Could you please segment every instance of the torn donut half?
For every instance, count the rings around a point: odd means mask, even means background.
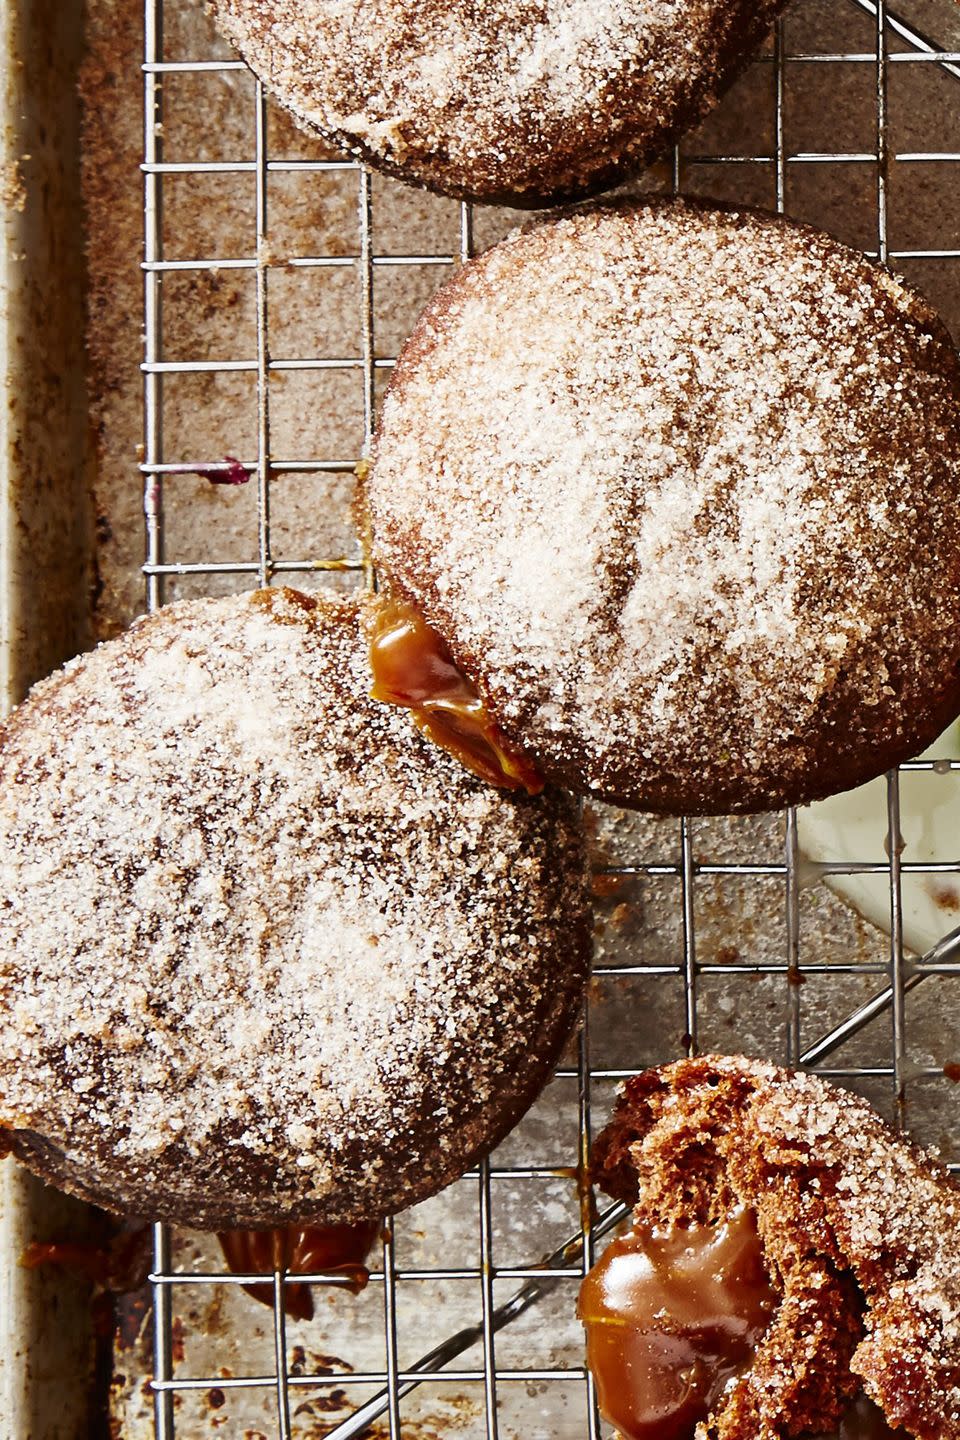
[[[602,1410],[627,1440],[769,1440],[839,1431],[844,1440],[876,1439],[900,1428],[921,1440],[952,1440],[960,1435],[960,1189],[937,1159],[891,1130],[867,1102],[816,1077],[740,1057],[703,1056],[646,1071],[626,1082],[610,1123],[594,1144],[593,1177],[607,1193],[634,1206],[632,1233],[613,1242],[583,1283],[579,1307]]]

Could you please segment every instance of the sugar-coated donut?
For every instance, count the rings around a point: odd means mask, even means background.
[[[0,1137],[24,1163],[58,1185],[107,1208],[209,1228],[370,1219],[415,1202],[449,1183],[504,1134],[545,1082],[579,1010],[587,967],[589,925],[581,831],[573,802],[555,791],[535,800],[504,796],[479,782],[414,731],[403,716],[370,701],[362,606],[278,590],[170,605],[39,685],[5,725],[0,749]]]
[[[603,1188],[634,1205],[637,1224],[663,1226],[716,1225],[744,1208],[754,1216],[767,1270],[778,1298],[774,1314],[750,1361],[697,1432],[713,1440],[770,1440],[831,1430],[858,1391],[879,1407],[889,1424],[923,1440],[955,1440],[960,1433],[960,1189],[937,1159],[891,1131],[865,1101],[814,1076],[739,1057],[704,1056],[646,1072],[626,1082],[611,1123],[595,1143],[594,1175]]]
[[[783,0],[550,0],[487,0],[483,3],[437,0],[418,5],[393,0],[212,0],[220,27],[274,94],[303,123],[387,173],[450,195],[533,207],[598,192],[664,151],[678,134],[701,117],[760,42]]]
[[[821,233],[771,216],[680,200],[584,209],[520,231],[463,268],[426,308],[400,358],[384,403],[365,499],[373,553],[389,587],[434,626],[508,738],[551,780],[623,805],[663,812],[719,813],[769,809],[850,788],[923,749],[960,708],[960,361],[932,308],[891,273]]]

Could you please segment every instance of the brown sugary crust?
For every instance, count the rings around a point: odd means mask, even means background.
[[[611,1122],[596,1141],[591,1162],[595,1180],[608,1193],[634,1204],[638,1221],[710,1221],[740,1204],[754,1209],[771,1279],[783,1298],[750,1366],[701,1429],[701,1440],[764,1440],[832,1430],[851,1396],[862,1389],[885,1413],[888,1423],[924,1440],[951,1440],[960,1434],[960,1189],[935,1158],[891,1131],[866,1102],[813,1076],[738,1057],[704,1056],[644,1072],[625,1083]]]
[[[493,792],[420,737],[402,715],[370,701],[364,607],[277,590],[169,606],[37,686],[0,733],[0,1126],[4,1144],[41,1176],[106,1208],[210,1229],[369,1219],[412,1204],[450,1183],[508,1131],[545,1083],[579,1012],[588,965],[590,926],[582,831],[574,802],[555,791],[536,801]]]
[[[658,0],[564,0],[547,8],[537,0],[496,0],[481,5],[380,3],[354,7],[330,0],[211,0],[215,16],[224,33],[304,127],[315,131],[385,173],[453,197],[524,207],[545,206],[597,194],[661,155],[678,136],[706,114],[762,41],[784,0],[688,0],[681,8]]]
[[[638,204],[588,207],[521,230],[462,269],[426,308],[401,355],[386,396],[365,496],[375,560],[391,586],[438,630],[506,733],[552,781],[601,799],[654,812],[711,814],[756,811],[811,801],[864,782],[923,749],[960,708],[960,360],[933,308],[889,272],[820,232],[759,212],[691,201],[650,200]]]

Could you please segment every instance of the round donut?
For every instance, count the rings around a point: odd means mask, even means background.
[[[369,1220],[418,1201],[449,1183],[504,1135],[544,1084],[579,1012],[588,964],[588,916],[581,831],[573,801],[556,791],[537,800],[505,796],[477,781],[411,729],[404,717],[370,701],[363,609],[278,589],[170,605],[36,687],[5,727],[0,751],[0,1114],[6,1146],[32,1169],[66,1190],[110,1209],[210,1229]]]
[[[392,590],[434,626],[508,738],[553,782],[631,807],[671,814],[768,810],[852,787],[923,749],[960,708],[960,361],[933,309],[891,273],[824,235],[773,216],[668,200],[580,211],[519,232],[463,268],[426,308],[399,360],[383,408],[365,499],[372,552]]]
[[[937,1158],[892,1131],[863,1099],[811,1075],[739,1056],[706,1055],[647,1071],[624,1083],[612,1120],[596,1141],[592,1157],[593,1176],[604,1190],[634,1206],[637,1225],[662,1227],[716,1225],[743,1208],[755,1216],[765,1266],[777,1296],[776,1308],[750,1362],[728,1386],[698,1432],[712,1440],[771,1440],[833,1431],[840,1421],[840,1436],[908,1434],[923,1440],[955,1440],[960,1433],[960,1188]],[[887,1424],[849,1426],[842,1417],[859,1392],[880,1408]]]
[[[442,0],[421,4],[391,0],[214,0],[213,9],[222,30],[277,98],[305,125],[388,174],[455,197],[533,207],[598,192],[665,151],[679,133],[701,118],[764,37],[783,0],[588,0],[491,0],[481,4]]]

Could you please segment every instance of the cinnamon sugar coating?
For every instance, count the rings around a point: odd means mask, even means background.
[[[481,4],[444,0],[418,5],[382,0],[212,0],[219,26],[272,91],[302,123],[387,173],[449,195],[533,207],[595,193],[664,152],[678,134],[703,116],[760,42],[783,0],[550,0],[487,0]]]
[[[384,405],[366,497],[374,556],[392,587],[438,630],[504,732],[547,778],[600,798],[651,811],[706,814],[771,809],[852,787],[922,750],[960,708],[960,361],[931,306],[888,271],[817,231],[760,213],[666,200],[581,210],[520,231],[463,268],[426,308],[399,360]]]
[[[608,1193],[632,1203],[642,1223],[710,1222],[742,1204],[754,1210],[770,1277],[782,1299],[750,1365],[699,1430],[700,1440],[764,1440],[832,1430],[852,1397],[862,1389],[884,1412],[888,1423],[924,1440],[950,1440],[960,1434],[960,1189],[936,1159],[893,1132],[864,1100],[810,1075],[738,1057],[703,1056],[645,1072],[625,1083],[611,1123],[596,1141],[592,1160],[596,1180]]]
[[[363,607],[277,590],[169,606],[37,686],[2,731],[0,754],[0,1135],[19,1158],[55,1184],[106,1207],[211,1229],[369,1219],[410,1204],[451,1182],[514,1123],[546,1080],[579,1010],[588,961],[588,912],[581,831],[573,802],[556,792],[533,801],[490,790],[421,738],[402,716],[370,701]]]

